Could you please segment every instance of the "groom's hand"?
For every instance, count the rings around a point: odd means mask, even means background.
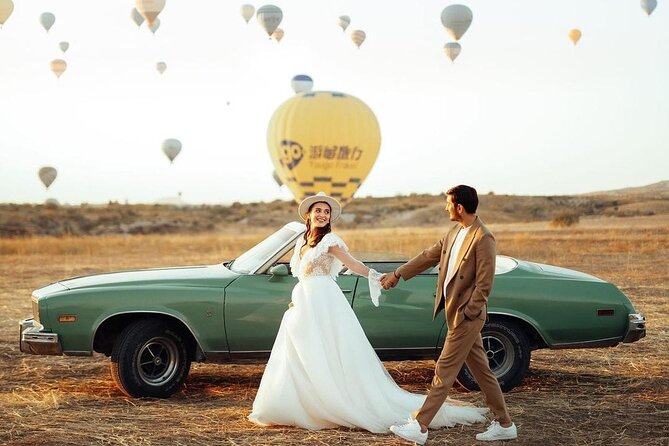
[[[387,290],[396,286],[399,281],[399,278],[395,276],[394,272],[390,273],[387,273],[382,276],[380,280],[382,285],[385,290]]]

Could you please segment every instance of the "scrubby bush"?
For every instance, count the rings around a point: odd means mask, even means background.
[[[559,227],[557,228],[573,226],[579,222],[580,216],[577,212],[571,211],[563,211],[554,215],[554,216],[550,223],[552,227]]]

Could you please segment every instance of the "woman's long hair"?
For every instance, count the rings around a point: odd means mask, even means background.
[[[307,217],[306,222],[306,230],[303,237],[306,244],[313,248],[313,247],[317,245],[325,235],[331,232],[331,226],[330,222],[322,228],[313,228],[313,234],[309,217]],[[314,205],[321,202],[317,202],[312,204],[309,208],[307,213],[309,216]]]

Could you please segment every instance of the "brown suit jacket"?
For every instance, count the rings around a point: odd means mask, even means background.
[[[433,319],[437,316],[440,311],[445,308],[448,327],[453,329],[466,318],[472,320],[477,318],[485,320],[487,300],[492,288],[495,270],[496,252],[494,236],[478,216],[466,235],[459,253],[451,253],[452,247],[461,224],[456,224],[437,242],[400,267],[396,270],[404,279],[408,280],[428,268],[440,264],[435,301]],[[446,277],[449,255],[457,255],[453,274],[448,280],[445,294],[443,290],[443,285]]]

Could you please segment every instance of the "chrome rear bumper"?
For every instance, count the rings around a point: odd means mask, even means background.
[[[629,314],[628,317],[629,321],[628,328],[623,340],[624,343],[629,343],[634,342],[646,336],[645,317],[641,314]]]
[[[62,355],[63,353],[59,340],[58,334],[54,333],[41,332],[42,326],[37,323],[31,318],[19,322],[20,330],[20,351],[26,353],[41,355]]]

